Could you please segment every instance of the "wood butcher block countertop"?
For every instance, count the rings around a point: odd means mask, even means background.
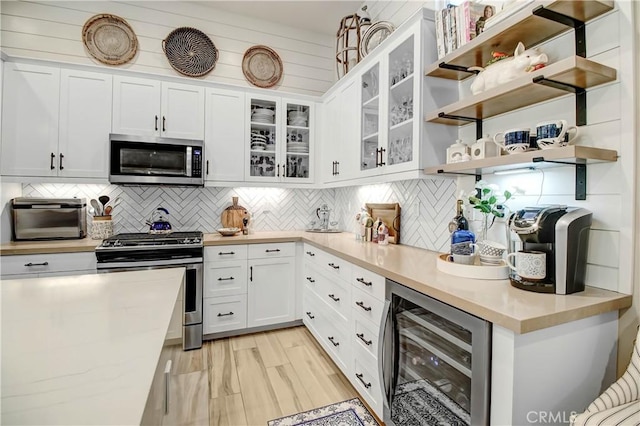
[[[358,242],[352,233],[328,234],[309,233],[301,231],[273,231],[229,237],[224,237],[218,234],[205,234],[204,242],[205,246],[303,241],[441,301],[518,333],[525,333],[612,311],[619,310],[631,306],[632,296],[591,287],[582,292],[571,295],[540,294],[517,289],[511,286],[508,280],[478,280],[453,276],[439,271],[436,266],[437,252],[401,245],[380,246],[373,243]],[[71,242],[13,243],[0,245],[1,255],[65,252],[92,251],[99,242],[94,240],[78,240],[75,244]]]

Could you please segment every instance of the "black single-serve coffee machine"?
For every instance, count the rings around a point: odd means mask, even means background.
[[[546,253],[546,275],[543,279],[535,280],[524,279],[513,270],[510,275],[511,284],[515,287],[525,290],[545,293],[568,294],[584,291],[589,233],[592,220],[592,213],[586,209],[556,205],[527,207],[512,214],[509,220],[510,228],[513,232],[517,233],[522,241],[524,251],[537,251]]]

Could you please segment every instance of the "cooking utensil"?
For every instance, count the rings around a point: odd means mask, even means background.
[[[91,206],[95,209],[95,211],[98,216],[102,216],[102,208],[98,201],[95,199],[91,199],[90,202]]]
[[[106,206],[104,212],[104,214],[108,216],[109,215],[110,215],[113,209],[113,207],[111,206]]]
[[[228,207],[222,212],[221,219],[222,224],[224,228],[231,228],[238,227],[241,231],[244,227],[243,223],[243,219],[247,213],[246,209],[238,204],[238,197],[232,197],[232,205]]]
[[[100,196],[98,199],[100,203],[101,203],[103,207],[103,212],[105,208],[107,203],[110,201],[110,197],[106,196]]]

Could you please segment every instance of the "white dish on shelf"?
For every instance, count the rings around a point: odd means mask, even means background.
[[[230,227],[232,228],[221,228],[216,231],[221,234],[223,236],[232,236],[240,232],[240,228],[234,227]]]
[[[262,115],[273,116],[275,115],[275,111],[272,110],[267,108],[256,108],[253,110],[253,114],[256,115]]]
[[[458,264],[448,261],[449,253],[444,254],[440,254],[437,259],[437,269],[442,272],[460,277],[477,279],[482,280],[504,280],[509,278],[509,268],[503,260],[499,265],[481,265],[477,262],[473,265]]]

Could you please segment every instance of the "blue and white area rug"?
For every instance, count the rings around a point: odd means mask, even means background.
[[[349,400],[285,417],[269,421],[267,426],[292,426],[296,425],[315,426],[379,426],[379,424],[365,406],[358,398]]]

